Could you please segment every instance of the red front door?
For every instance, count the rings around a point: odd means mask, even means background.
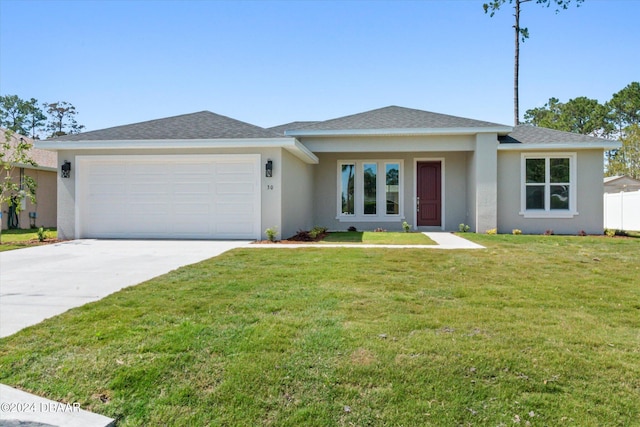
[[[417,162],[417,226],[441,226],[441,167],[441,162],[437,161],[431,161],[427,162]]]

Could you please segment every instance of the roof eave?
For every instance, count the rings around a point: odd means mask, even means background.
[[[40,141],[35,144],[37,148],[50,151],[73,150],[124,150],[147,149],[170,149],[219,148],[284,148],[306,163],[316,164],[320,161],[315,155],[294,138],[287,137],[283,138],[241,138],[219,139],[188,139],[180,140],[176,139],[166,140],[98,140],[76,141]]]
[[[502,143],[498,146],[498,150],[506,150],[504,151],[513,150],[544,150],[567,149],[598,149],[609,150],[616,149],[621,147],[621,143],[616,141],[612,141],[610,142],[565,142],[543,143]]]
[[[35,170],[48,171],[56,172],[57,168],[56,167],[44,166],[40,165],[36,166],[28,164],[18,163],[11,163],[11,166],[19,168]]]
[[[513,127],[501,126],[493,127],[469,127],[447,128],[410,128],[388,129],[354,129],[332,130],[306,130],[305,129],[284,131],[286,136],[295,137],[323,137],[346,136],[392,136],[401,135],[405,136],[428,135],[469,135],[483,133],[496,133],[500,135],[506,135],[513,131]]]

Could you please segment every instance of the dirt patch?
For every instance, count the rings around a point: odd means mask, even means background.
[[[13,242],[9,242],[3,241],[1,245],[24,246],[24,247],[37,246],[52,244],[59,243],[63,241],[58,239],[44,239],[42,242],[37,239],[33,239],[31,240]]]
[[[323,240],[329,233],[325,232],[323,233],[319,233],[313,237],[309,231],[299,231],[297,234],[288,238],[283,240],[273,241],[265,240],[255,241],[254,244],[290,244],[313,243],[318,242]]]
[[[364,366],[368,366],[375,362],[376,360],[375,354],[369,350],[363,348],[359,348],[350,355],[350,359],[352,363],[357,365]]]

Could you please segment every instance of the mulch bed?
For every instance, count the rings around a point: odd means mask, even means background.
[[[329,233],[322,233],[317,235],[315,239],[311,238],[308,231],[299,231],[297,234],[287,239],[275,241],[263,240],[257,241],[253,243],[258,244],[292,244],[311,243],[318,242],[324,239]]]
[[[42,241],[40,241],[37,239],[33,239],[31,240],[11,242],[4,242],[0,243],[3,245],[26,246],[38,246],[52,244],[62,242],[62,240],[56,239],[46,239]]]

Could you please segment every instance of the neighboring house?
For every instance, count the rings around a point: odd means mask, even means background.
[[[604,177],[604,193],[608,193],[631,192],[640,190],[640,180],[635,179],[625,175],[621,176]]]
[[[2,214],[1,229],[6,229],[10,226],[24,229],[30,228],[34,221],[36,226],[51,227],[56,227],[57,221],[57,196],[56,192],[57,174],[57,157],[55,152],[35,148],[31,148],[30,156],[38,166],[19,164],[14,164],[12,179],[17,183],[22,182],[25,175],[31,176],[37,182],[36,197],[36,205],[27,198],[22,201],[21,212],[17,215],[10,216],[10,211],[7,203],[3,203],[1,207]],[[22,139],[33,145],[33,140],[19,134],[13,134],[9,142],[13,148]],[[4,144],[5,138],[5,129],[0,129],[0,137]],[[7,172],[3,170],[0,179],[4,179]],[[5,153],[10,157],[12,153]]]
[[[337,231],[349,228],[401,230],[403,220],[418,230],[456,230],[463,222],[479,233],[493,228],[510,233],[515,227],[526,233],[541,233],[550,228],[556,233],[602,233],[603,151],[620,146],[617,142],[529,126],[511,126],[393,106],[321,122],[301,122],[265,129],[206,111],[57,138],[37,143],[38,148],[58,151],[59,167],[66,161],[71,165],[70,178],[58,177],[58,233],[61,238],[265,238],[264,229],[276,226],[283,238],[318,224]]]

